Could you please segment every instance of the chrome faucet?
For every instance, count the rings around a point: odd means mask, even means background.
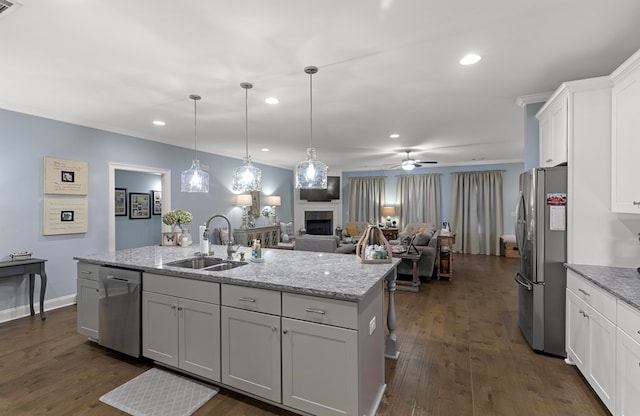
[[[205,240],[209,241],[209,227],[210,223],[215,217],[222,218],[227,222],[228,228],[228,232],[229,240],[227,246],[227,260],[232,260],[232,255],[234,251],[232,245],[232,229],[230,221],[228,217],[222,214],[215,214],[206,221],[205,228],[202,238]]]

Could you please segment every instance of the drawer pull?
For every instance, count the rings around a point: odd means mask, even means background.
[[[636,205],[640,205],[640,201],[634,201],[632,202],[634,206]]]
[[[85,274],[89,275],[94,274],[90,271],[83,271],[85,270],[81,271],[82,274]]]
[[[586,296],[590,296],[590,293],[581,288],[579,288],[578,291],[582,293]]]
[[[289,330],[288,332],[288,329],[284,329],[282,332],[284,333],[282,334],[288,334]]]
[[[323,310],[316,309],[310,308],[306,308],[305,311],[310,313],[314,313],[323,315],[327,313]]]
[[[248,302],[255,303],[256,301],[256,299],[247,297],[240,297],[239,300],[244,302]]]
[[[176,310],[177,307],[174,305],[172,305],[171,308],[172,310]]]
[[[546,159],[545,163],[548,163],[552,162],[553,159]]]
[[[639,330],[637,332],[640,336],[640,330]]]

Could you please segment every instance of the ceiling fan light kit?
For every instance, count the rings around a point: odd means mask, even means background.
[[[313,122],[312,75],[318,72],[318,68],[314,66],[304,67],[304,73],[309,74],[310,84],[310,138],[309,147],[307,148],[305,160],[298,163],[295,169],[295,185],[296,189],[327,189],[327,178],[328,168],[326,164],[316,159],[316,150],[313,146]]]
[[[393,168],[400,167],[404,170],[408,171],[412,170],[417,167],[421,167],[423,163],[424,164],[436,164],[438,161],[426,161],[416,160],[410,156],[411,149],[405,150],[406,154],[406,158],[402,160],[400,165],[393,166],[395,167]]]

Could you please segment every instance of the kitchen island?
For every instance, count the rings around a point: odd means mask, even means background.
[[[142,272],[142,355],[161,364],[260,399],[303,415],[374,415],[384,393],[384,355],[395,356],[395,314],[393,300],[397,259],[390,263],[360,264],[353,255],[263,249],[263,260],[224,271],[210,271],[170,266],[169,263],[195,256],[198,248],[152,246],[93,255],[79,256],[78,331],[99,341],[100,330],[83,331],[92,325],[82,316],[93,316],[92,296],[88,303],[81,299],[80,281],[84,280],[81,272],[106,266],[132,269]],[[385,353],[383,292],[385,283],[389,291],[387,350]],[[211,246],[217,257],[226,257],[226,246]],[[97,288],[95,297],[105,296]]]

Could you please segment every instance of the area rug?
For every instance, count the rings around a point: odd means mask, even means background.
[[[153,368],[100,397],[100,401],[134,416],[189,416],[214,396],[218,390],[183,376],[159,369]]]

